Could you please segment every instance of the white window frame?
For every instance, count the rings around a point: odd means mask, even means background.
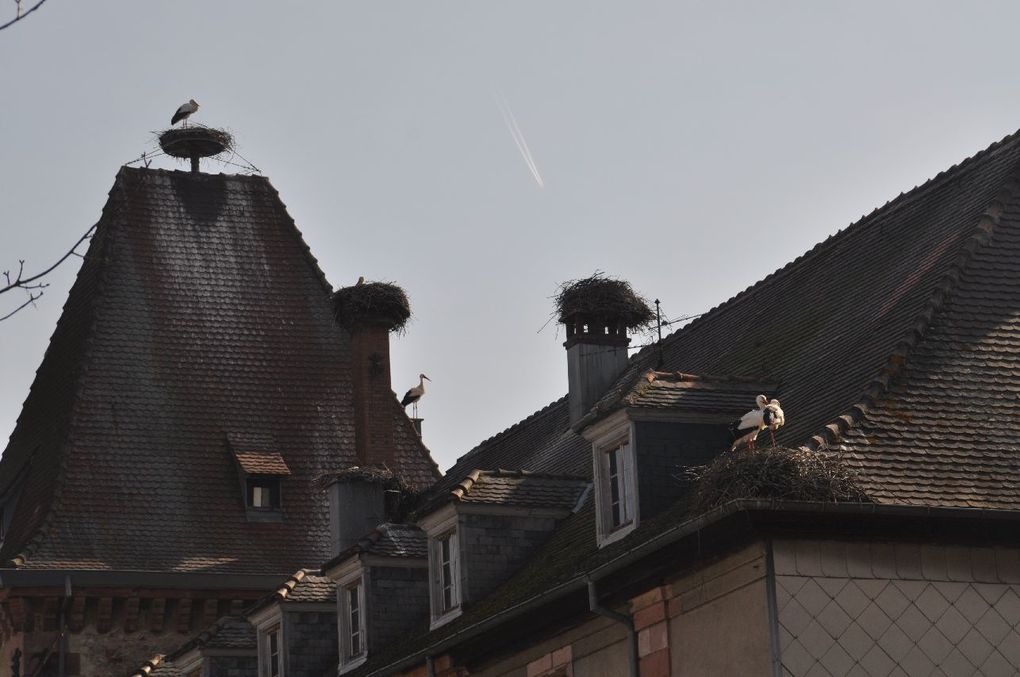
[[[278,605],[274,605],[250,617],[249,621],[256,627],[257,637],[258,665],[258,677],[286,677],[287,652],[284,616],[282,608]],[[275,632],[278,636],[277,675],[273,675],[270,669],[270,658],[271,644],[270,635]]]
[[[343,564],[335,574],[331,572],[331,578],[336,581],[338,627],[338,640],[340,675],[363,664],[368,658],[370,648],[368,641],[367,593],[368,573],[358,558],[353,558]],[[354,585],[359,587],[358,598],[360,613],[361,649],[358,654],[352,655],[350,649],[350,609],[347,594]]]
[[[635,437],[632,423],[625,418],[606,421],[609,425],[593,435],[593,458],[595,485],[597,543],[600,548],[622,539],[639,525],[638,492],[636,472]],[[614,519],[614,487],[617,494],[620,517],[619,524]],[[612,455],[616,455],[616,473],[612,472]]]
[[[450,504],[423,518],[419,524],[428,537],[429,559],[429,580],[431,621],[430,629],[435,629],[461,615],[463,599],[462,584],[462,567],[459,542],[460,532],[457,513],[454,505]],[[444,602],[444,584],[442,562],[442,544],[446,540],[449,544],[449,581],[451,604],[447,607]]]

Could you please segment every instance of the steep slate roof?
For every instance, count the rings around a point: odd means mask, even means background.
[[[333,322],[329,286],[275,190],[265,178],[121,168],[84,261],[0,465],[0,497],[19,492],[12,526],[0,550],[0,560],[24,567],[261,573],[282,575],[328,556],[327,501],[314,479],[355,463],[348,335]],[[283,522],[273,523],[246,521],[236,464],[226,441],[228,433],[272,439],[291,474],[283,483]],[[435,467],[406,417],[394,416],[398,443],[394,470],[421,487],[435,480]]]
[[[615,401],[603,400],[573,427],[579,430],[612,411],[621,408],[657,410],[681,410],[689,413],[725,416],[738,416],[751,409],[755,404],[755,397],[759,394],[767,394],[776,391],[777,385],[752,380],[723,377],[702,376],[677,372],[666,372],[649,370],[639,375],[634,384]]]
[[[451,491],[451,498],[459,503],[526,507],[531,508],[544,507],[571,510],[576,507],[580,498],[590,484],[589,479],[573,476],[538,473],[522,470],[483,471],[479,470],[471,473]]]
[[[1020,409],[1020,136],[1017,132],[875,211],[738,295],[673,333],[664,342],[662,371],[724,375],[779,384],[771,394],[781,399],[787,423],[778,435],[780,445],[842,449],[858,469],[862,484],[875,501],[939,507],[985,507],[1020,510],[1020,448],[1015,431]],[[641,525],[629,536],[600,551],[596,547],[592,501],[584,509],[564,521],[547,543],[503,586],[450,623],[381,652],[354,674],[367,674],[514,605],[547,593],[562,581],[578,575],[688,519],[682,502]],[[455,465],[434,491],[449,491],[469,466],[547,468],[571,463],[590,466],[590,444],[568,445],[565,399],[559,401],[475,448]],[[632,357],[625,372],[595,407],[605,413],[621,405],[658,361],[657,349],[649,348]],[[667,397],[668,385],[651,400]],[[668,406],[684,406],[681,399],[670,399]]]
[[[985,505],[1020,507],[1020,466],[1012,462],[1008,420],[1016,421],[1015,397],[985,416],[980,402],[1003,399],[987,392],[1014,393],[1017,349],[1017,228],[1016,176],[1020,167],[1020,137],[1015,133],[884,205],[769,276],[664,339],[661,371],[723,375],[779,385],[770,395],[781,399],[787,423],[777,436],[780,445],[833,446],[849,428],[860,427],[845,440],[871,489],[876,499],[952,506]],[[565,397],[481,444],[459,460],[435,489],[446,492],[472,469],[512,468],[591,475],[590,446],[568,429]],[[656,368],[657,349],[651,346],[632,357],[625,372],[596,405],[596,411],[612,411],[645,372]],[[895,406],[875,407],[896,375],[927,390],[911,399],[909,412]],[[942,402],[955,404],[950,417],[939,414]],[[909,450],[927,446],[938,437],[938,445],[923,454]],[[981,420],[998,424],[995,430],[982,429]],[[903,393],[893,389],[898,404],[906,404]],[[954,469],[953,457],[969,459]]]
[[[244,618],[239,616],[224,616],[219,619],[208,628],[167,656],[167,660],[173,660],[196,648],[203,649],[249,649],[255,651],[257,644],[255,628]]]
[[[428,555],[426,534],[415,524],[383,523],[359,539],[357,543],[343,551],[323,566],[323,570],[327,570],[357,554],[371,554],[388,557],[415,559],[425,559]]]

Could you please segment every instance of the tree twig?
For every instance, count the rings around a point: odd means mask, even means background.
[[[0,25],[0,30],[5,29],[18,22],[24,19],[33,12],[43,5],[47,0],[39,0],[36,4],[26,11],[20,14],[14,19]],[[5,318],[0,318],[1,320]]]
[[[43,294],[42,290],[37,294],[29,293],[29,298],[21,305],[9,313],[1,317],[0,316],[0,321],[6,320],[25,308],[29,305],[34,305],[34,302],[39,299]]]
[[[24,260],[19,260],[19,271],[12,282],[10,272],[5,270],[3,273],[7,281],[6,286],[0,288],[0,294],[10,291],[17,288],[27,289],[38,288],[30,285],[35,281],[47,275],[58,267],[66,260],[73,255],[82,256],[76,253],[77,247],[91,236],[97,225],[93,225],[85,233],[64,255],[48,268],[36,274],[26,278],[22,277],[24,269]]]

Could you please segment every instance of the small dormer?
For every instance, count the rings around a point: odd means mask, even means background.
[[[459,616],[467,605],[486,596],[518,568],[548,537],[560,521],[579,509],[584,503],[590,484],[587,479],[572,476],[514,471],[476,471],[469,474],[447,495],[439,497],[427,506],[418,522],[428,539],[429,589],[431,627],[438,627]]]
[[[255,630],[244,617],[236,616],[224,616],[194,638],[167,657],[158,657],[153,661],[154,667],[163,662],[166,669],[152,674],[177,674],[188,677],[222,677],[234,674],[255,675],[257,667]]]
[[[251,434],[241,434],[231,433],[227,435],[228,446],[238,469],[242,498],[249,521],[281,521],[283,516],[284,496],[284,481],[291,473],[283,457],[270,437]]]
[[[427,618],[429,609],[427,548],[425,534],[415,525],[391,523],[383,523],[361,537],[355,544],[341,553],[323,568],[326,574],[336,585],[336,614],[338,621],[340,674],[352,670],[366,661],[372,652],[404,637]]]
[[[593,475],[595,480],[596,526],[600,548],[623,538],[640,524],[673,504],[685,495],[688,486],[679,477],[682,467],[704,465],[729,448],[731,441],[730,424],[755,404],[756,394],[775,391],[776,385],[728,377],[705,377],[682,373],[647,371],[617,397],[601,401],[575,427],[592,445]]]
[[[257,649],[258,677],[300,677],[306,675],[319,675],[336,666],[336,616],[334,602],[336,584],[316,570],[301,569],[286,580],[277,590],[258,601],[245,612],[248,622],[254,627]],[[237,674],[254,675],[254,671]]]

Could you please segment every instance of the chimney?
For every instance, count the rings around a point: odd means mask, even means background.
[[[654,316],[646,301],[635,293],[629,283],[597,273],[591,277],[562,284],[556,298],[560,322],[565,325],[569,392],[569,418],[571,426],[580,420],[605,393],[626,368],[628,361],[628,329],[647,325]]]
[[[389,283],[365,282],[362,277],[356,285],[338,290],[333,298],[335,314],[338,321],[351,334],[351,365],[357,458],[360,465],[393,465],[395,396],[391,386],[389,332],[401,329],[411,314],[406,295],[401,288]]]
[[[390,519],[396,501],[391,495],[399,486],[399,482],[389,470],[380,467],[356,466],[340,472],[332,478],[328,484],[331,543],[331,556],[335,556],[354,545],[374,528]]]

